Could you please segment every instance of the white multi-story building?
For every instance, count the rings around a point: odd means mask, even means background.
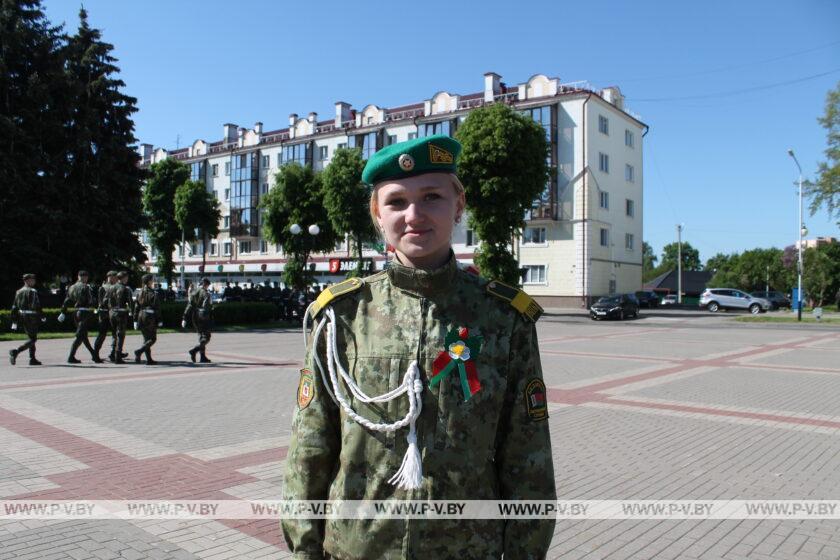
[[[483,91],[462,95],[441,91],[423,102],[392,108],[369,105],[358,111],[345,102],[336,102],[334,119],[320,120],[315,112],[303,118],[291,113],[287,128],[265,132],[260,121],[249,129],[225,123],[221,141],[196,140],[189,147],[170,151],[143,143],[141,156],[144,167],[171,156],[190,165],[194,180],[202,180],[221,203],[223,218],[220,235],[205,248],[200,242],[186,248],[185,272],[191,280],[203,274],[218,282],[226,281],[247,283],[280,282],[285,259],[281,251],[261,236],[257,202],[273,186],[274,175],[281,165],[295,161],[321,171],[339,147],[360,147],[365,159],[385,145],[437,133],[453,134],[472,109],[493,103],[506,103],[541,124],[550,143],[550,165],[556,172],[526,218],[526,226],[512,247],[525,271],[524,288],[546,306],[577,306],[597,295],[640,290],[642,270],[643,196],[642,141],[648,127],[624,108],[624,100],[617,86],[595,91],[586,83],[563,84],[557,79],[537,74],[523,83],[508,87],[496,73],[486,73]],[[322,283],[339,281],[343,277],[329,272],[337,258],[349,258],[351,248],[342,243],[333,254],[313,256],[309,263]],[[453,245],[458,260],[470,263],[479,241],[464,223],[454,232]],[[380,270],[386,257],[370,250],[366,253]],[[181,253],[176,249],[175,262],[181,263]]]

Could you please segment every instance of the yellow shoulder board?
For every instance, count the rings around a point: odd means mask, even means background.
[[[509,303],[514,308],[535,323],[542,314],[544,310],[533,298],[523,291],[496,280],[487,283],[487,292]]]
[[[329,287],[322,292],[315,301],[311,309],[311,317],[316,317],[320,311],[336,298],[361,288],[364,282],[359,278],[354,277],[341,282],[335,285]]]

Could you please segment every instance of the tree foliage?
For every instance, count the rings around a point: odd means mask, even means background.
[[[699,251],[692,246],[689,242],[683,241],[680,248],[678,242],[673,242],[668,244],[663,247],[661,263],[660,268],[668,270],[677,268],[678,255],[681,251],[682,269],[692,271],[697,270],[701,270],[702,266],[699,256]]]
[[[177,189],[188,181],[190,176],[190,171],[187,166],[173,158],[167,158],[162,161],[151,164],[149,171],[150,175],[143,192],[143,207],[146,213],[148,221],[148,226],[147,230],[151,247],[158,253],[156,262],[160,275],[166,278],[168,286],[172,284],[172,279],[174,266],[172,254],[176,245],[181,239],[181,230],[175,215],[175,198]]]
[[[785,292],[790,289],[792,276],[790,270],[786,268],[783,259],[783,250],[774,248],[764,249],[759,248],[729,255],[717,255],[708,260],[707,270],[716,271],[709,283],[709,287],[723,287],[740,289],[748,292],[768,289]]]
[[[139,204],[142,172],[138,169],[132,118],[137,100],[122,93],[123,83],[111,52],[114,47],[102,41],[100,31],[89,27],[85,10],[80,11],[80,25],[75,35],[69,36],[49,23],[38,0],[7,0],[0,3],[0,216],[0,244],[3,248],[3,265],[0,269],[0,293],[7,295],[19,285],[20,272],[33,271],[43,280],[84,267],[96,272],[119,265],[124,267],[144,258],[138,235],[144,223]]]
[[[282,166],[275,176],[275,184],[260,202],[260,207],[263,211],[263,235],[273,243],[279,243],[288,259],[284,271],[284,282],[299,289],[304,288],[309,280],[309,271],[304,267],[311,252],[327,252],[332,250],[339,238],[332,226],[323,202],[323,188],[321,179],[311,168],[294,163]],[[317,225],[321,231],[316,235],[312,235],[307,231],[311,225]],[[293,224],[299,225],[302,231],[296,235],[290,229]]]
[[[482,241],[474,260],[484,276],[495,278],[514,285],[521,284],[519,269],[511,251],[511,240],[524,225],[524,217],[534,200],[542,193],[549,178],[549,170],[546,161],[548,150],[545,132],[539,124],[502,104],[494,104],[471,112],[455,133],[463,148],[458,167],[458,175],[465,187],[469,225]]]
[[[816,182],[809,181],[805,183],[807,195],[810,199],[810,211],[812,215],[822,207],[837,218],[840,226],[840,81],[837,86],[827,94],[824,115],[817,120],[826,129],[827,147],[825,151],[826,161],[819,162]]]
[[[642,246],[642,272],[643,280],[646,281],[652,278],[651,274],[656,268],[656,262],[658,258],[655,254],[652,247],[648,243],[643,241]]]
[[[185,232],[184,237],[186,242],[190,242],[201,239],[204,245],[202,253],[202,266],[206,261],[208,239],[219,235],[219,222],[221,218],[221,212],[219,203],[215,196],[208,192],[203,182],[189,180],[176,188],[174,207],[175,218],[181,230]]]
[[[804,292],[813,304],[819,306],[836,302],[840,291],[840,243],[835,242],[804,250],[803,258],[803,286]]]
[[[359,149],[340,148],[335,151],[332,161],[321,174],[323,189],[324,203],[330,223],[337,234],[349,235],[353,240],[358,262],[355,273],[359,274],[362,268],[362,245],[366,242],[373,242],[376,238],[376,232],[369,213],[369,201],[372,189],[361,181],[361,177],[365,164]]]

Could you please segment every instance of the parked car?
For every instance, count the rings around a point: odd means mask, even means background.
[[[791,309],[792,305],[791,300],[782,293],[777,291],[759,291],[751,293],[751,296],[757,298],[765,299],[770,302],[772,309],[787,308]]]
[[[663,297],[660,303],[660,305],[664,306],[667,305],[674,305],[678,303],[678,299],[676,294],[670,294]]]
[[[633,294],[623,294],[619,295],[611,296],[601,298],[594,304],[590,307],[590,316],[592,320],[615,318],[622,319],[629,317],[638,318],[639,306],[638,301]]]
[[[660,298],[655,292],[651,291],[636,291],[635,295],[640,307],[652,308],[657,307],[660,303]]]
[[[739,290],[724,288],[715,288],[713,289],[706,289],[701,295],[699,301],[700,308],[705,308],[712,312],[716,312],[722,309],[741,309],[748,310],[755,315],[773,308],[768,300],[761,298],[757,298]]]

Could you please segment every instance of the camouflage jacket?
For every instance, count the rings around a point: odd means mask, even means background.
[[[162,320],[160,313],[161,312],[159,300],[157,292],[153,289],[144,286],[141,290],[137,298],[135,309],[135,320],[142,320],[147,321],[156,325],[158,321]]]
[[[106,297],[109,311],[116,312],[123,310],[127,313],[126,317],[133,316],[133,305],[131,289],[126,285],[118,282],[107,290]]]
[[[311,337],[301,378],[284,478],[284,498],[298,500],[435,500],[556,499],[546,400],[534,321],[514,309],[510,302],[489,293],[496,284],[459,269],[453,255],[446,266],[429,272],[397,264],[358,283],[361,287],[331,301],[338,322],[337,345],[343,366],[367,395],[376,396],[398,387],[409,364],[417,359],[424,385],[421,414],[417,421],[417,440],[422,455],[423,481],[420,490],[400,490],[387,481],[398,469],[407,447],[407,427],[392,433],[370,431],[353,421],[331,399],[313,362]],[[545,557],[553,533],[554,521],[349,519],[328,521],[283,519],[284,538],[297,558],[321,558],[322,550],[338,559],[479,558],[532,559]],[[435,360],[445,348],[445,335],[462,327],[469,329],[470,336],[483,336],[479,352],[474,357],[481,388],[466,401],[457,371],[432,388],[428,387]],[[347,395],[355,411],[370,420],[390,423],[404,417],[409,407],[405,395],[388,403],[366,405]],[[326,369],[324,338],[316,349]]]
[[[11,311],[11,321],[18,321],[22,317],[30,320],[38,318],[42,315],[42,310],[37,291],[33,288],[25,286],[18,290],[15,294]]]
[[[212,317],[212,300],[209,292],[204,287],[200,287],[191,292],[188,302],[184,312],[183,319],[188,321],[191,317],[195,322],[203,324],[209,321]]]
[[[97,301],[97,306],[100,311],[108,311],[108,303],[107,299],[108,293],[114,286],[106,281],[99,286],[97,293],[98,294]]]
[[[66,314],[68,307],[82,308],[93,311],[97,303],[93,290],[90,285],[78,281],[70,286],[67,292],[67,295],[62,305],[61,312]]]

